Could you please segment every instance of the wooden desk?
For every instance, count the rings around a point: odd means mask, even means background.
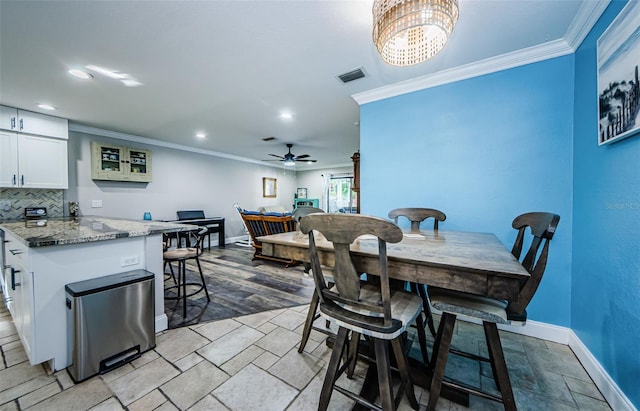
[[[205,226],[210,229],[207,237],[208,243],[208,249],[210,249],[210,234],[218,232],[218,246],[225,248],[225,218],[221,217],[208,217],[210,218],[195,219],[175,220],[169,221],[173,223],[188,224],[200,226]],[[188,242],[188,235],[180,235],[178,239],[180,244],[181,246],[182,238],[186,238]]]
[[[406,234],[401,242],[387,245],[389,277],[419,283],[509,300],[517,299],[521,281],[528,279],[530,275],[494,234],[482,233],[447,231],[429,231],[421,232],[419,236]],[[262,242],[262,253],[266,255],[309,262],[308,238],[299,232],[289,232],[256,238]],[[351,247],[357,271],[378,275],[377,240],[360,238]],[[316,238],[316,245],[322,265],[334,266],[333,246],[327,241]]]

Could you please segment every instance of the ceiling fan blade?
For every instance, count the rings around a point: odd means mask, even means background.
[[[265,160],[261,160],[264,161],[285,161],[282,159],[267,159]]]
[[[284,159],[284,157],[279,155],[272,154],[268,154],[268,155],[279,158],[280,159]]]
[[[311,156],[307,154],[303,154],[303,155],[296,156],[295,158],[296,160],[301,159],[307,158]]]

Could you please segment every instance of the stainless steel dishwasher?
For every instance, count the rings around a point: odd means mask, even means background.
[[[155,347],[154,274],[145,270],[135,270],[66,285],[67,329],[68,352],[72,362],[68,368],[74,382],[80,382],[98,373],[102,374],[136,359],[144,352]]]

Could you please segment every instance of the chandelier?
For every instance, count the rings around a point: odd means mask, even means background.
[[[408,66],[420,63],[432,57],[442,49],[447,41],[458,19],[458,0],[375,0],[372,9],[374,21],[373,28],[373,40],[382,58],[386,63],[396,66]]]

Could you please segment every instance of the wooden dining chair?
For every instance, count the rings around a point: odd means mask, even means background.
[[[520,215],[514,219],[512,225],[518,232],[512,251],[513,255],[519,260],[525,241],[525,235],[528,227],[531,234],[531,240],[528,250],[521,263],[530,274],[529,278],[521,284],[520,291],[517,299],[511,302],[472,294],[433,287],[429,287],[428,292],[430,301],[433,307],[443,312],[436,337],[430,370],[433,374],[427,410],[434,410],[443,384],[450,385],[444,382],[444,374],[451,343],[456,317],[460,315],[482,320],[488,350],[490,358],[483,358],[475,355],[467,354],[470,358],[479,359],[490,363],[495,383],[502,396],[497,396],[463,384],[455,383],[458,388],[462,387],[467,391],[495,401],[502,402],[506,410],[515,410],[516,406],[512,391],[511,384],[496,324],[526,323],[526,308],[537,290],[545,270],[548,257],[549,243],[553,237],[560,219],[556,214],[541,212],[533,212]]]
[[[392,210],[388,214],[388,218],[393,219],[395,224],[398,224],[399,217],[405,217],[411,222],[411,233],[419,233],[421,223],[428,218],[434,218],[433,230],[438,230],[439,222],[446,221],[446,214],[439,210],[428,208],[397,208]]]
[[[388,214],[388,218],[393,219],[396,225],[400,217],[405,217],[410,221],[411,225],[410,233],[419,233],[420,229],[421,223],[430,218],[433,218],[433,230],[437,231],[439,227],[439,222],[445,221],[446,217],[445,213],[439,210],[430,208],[398,208],[391,210]],[[433,337],[435,338],[436,332],[433,318],[427,296],[427,285],[409,282],[410,289],[421,297],[423,302],[423,311],[427,325]],[[421,348],[423,351],[423,356],[426,355],[426,350],[421,341]],[[429,361],[425,356],[425,362]],[[424,345],[426,346],[426,341]]]
[[[178,262],[178,270],[177,281],[174,286],[166,287],[165,292],[176,288],[176,296],[171,295],[163,297],[166,299],[183,299],[183,318],[186,318],[186,312],[187,298],[196,294],[204,290],[207,300],[210,301],[209,293],[206,284],[199,258],[203,251],[203,246],[204,240],[209,231],[207,227],[203,227],[197,232],[195,246],[191,247],[181,247],[168,249],[163,252],[163,257],[164,263],[169,265],[171,276],[176,280],[173,269],[172,263]],[[186,277],[186,262],[189,260],[195,260],[198,268],[202,283],[191,282],[187,282]],[[187,286],[194,286],[198,288],[187,294]]]
[[[390,222],[376,217],[353,214],[330,214],[313,214],[300,219],[301,231],[309,236],[309,250],[313,276],[320,305],[319,308],[322,316],[336,323],[338,330],[320,397],[318,410],[326,410],[334,389],[367,407],[382,410],[396,410],[404,392],[413,409],[418,409],[402,341],[402,337],[410,323],[420,317],[421,299],[414,294],[401,290],[391,290],[389,280],[386,243],[399,243],[403,237],[401,230]],[[362,334],[373,342],[379,386],[381,406],[375,405],[360,396],[335,384],[339,376],[353,366],[358,357],[356,348]],[[359,273],[355,269],[350,248],[364,241],[371,242],[378,250],[379,283],[361,282]],[[316,247],[316,233],[321,233],[333,246],[334,274],[335,286],[330,288],[323,273],[323,264],[328,258],[326,252]],[[400,384],[397,394],[393,394],[391,368],[388,350],[389,341],[392,346],[400,376]],[[364,235],[371,238],[357,238]],[[347,342],[351,333],[351,343]]]

